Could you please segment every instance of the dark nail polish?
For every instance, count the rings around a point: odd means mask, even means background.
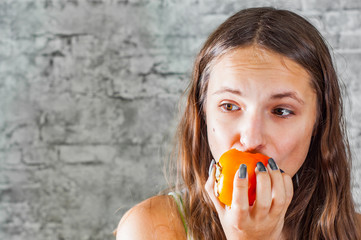
[[[268,158],[268,164],[269,164],[271,169],[273,170],[277,170],[278,168],[274,160],[272,159],[274,158],[270,158],[269,160]]]
[[[209,172],[208,176],[210,176],[212,172],[214,164],[215,164],[215,160],[213,158],[212,160],[209,167]]]
[[[240,179],[244,179],[246,178],[247,170],[247,166],[245,164],[241,164],[239,168],[239,177]]]
[[[280,171],[281,173],[285,173],[284,172],[281,168]]]
[[[260,172],[265,172],[266,170],[266,169],[263,163],[262,162],[258,162],[257,164],[257,168],[259,171]]]

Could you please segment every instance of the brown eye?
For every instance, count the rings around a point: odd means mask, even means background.
[[[225,106],[226,110],[231,111],[233,109],[233,105],[231,104],[226,104]]]
[[[287,117],[291,115],[294,115],[294,112],[288,109],[281,108],[277,108],[273,110],[273,113],[278,116],[283,117]]]
[[[233,104],[229,103],[225,103],[221,105],[221,109],[226,112],[228,112],[235,111],[240,109],[239,107]]]

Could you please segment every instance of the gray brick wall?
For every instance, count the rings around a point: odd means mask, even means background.
[[[361,160],[358,156],[361,152],[361,80],[361,0],[288,0],[259,1],[171,0],[154,1],[148,0],[38,0],[0,0],[0,239],[18,240],[23,239],[111,239],[111,233],[124,212],[136,203],[156,193],[166,186],[162,170],[176,125],[179,98],[187,84],[195,54],[212,30],[235,11],[247,7],[267,5],[291,9],[310,19],[324,35],[333,48],[339,74],[347,86],[346,108],[350,139],[355,157],[353,173],[354,184],[353,190],[358,209],[361,210]]]

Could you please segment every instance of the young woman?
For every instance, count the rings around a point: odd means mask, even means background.
[[[253,8],[240,11],[223,23],[208,39],[195,61],[192,80],[189,89],[187,103],[179,128],[178,160],[183,184],[166,196],[155,196],[139,204],[126,213],[120,222],[117,231],[117,239],[306,239],[361,239],[361,220],[354,208],[350,184],[350,152],[345,132],[340,88],[329,51],[321,35],[309,22],[292,12],[270,8]],[[235,176],[232,205],[226,208],[214,194],[215,170],[213,160],[218,161],[221,154],[233,148],[243,151],[262,153],[273,158],[266,168],[261,165],[256,169],[257,181],[256,200],[253,206],[249,206],[247,193],[248,177]]]

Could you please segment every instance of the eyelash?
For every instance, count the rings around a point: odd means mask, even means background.
[[[294,111],[290,110],[290,109],[278,107],[272,110],[272,113],[278,116],[279,117],[283,118],[287,118],[291,115],[295,115]],[[236,111],[242,109],[234,104],[230,103],[224,103],[220,105],[221,110],[225,112],[231,112]],[[286,112],[288,113],[285,115],[283,115],[285,111]],[[226,109],[229,107],[231,107],[231,109]],[[237,109],[232,109],[235,108]]]

